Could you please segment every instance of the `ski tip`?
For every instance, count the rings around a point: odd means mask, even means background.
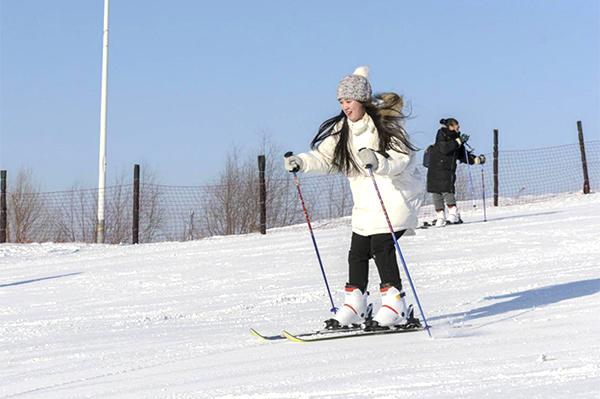
[[[250,330],[251,334],[259,338],[259,339],[268,341],[273,339],[273,337],[269,337],[264,335],[260,333],[256,330],[254,328],[250,328]]]
[[[283,336],[287,339],[292,342],[301,343],[305,343],[306,341],[292,334],[285,330],[283,330],[282,333]]]
[[[254,336],[262,337],[262,336],[258,331],[253,328],[251,328],[249,329],[251,334],[256,335]]]
[[[253,328],[250,328],[250,333],[256,337],[262,340],[267,341],[272,341],[283,340],[285,336],[281,335],[276,335],[270,336],[264,335],[259,332]]]
[[[266,338],[256,330],[254,328],[250,328],[250,333],[256,337],[257,337],[264,340]]]

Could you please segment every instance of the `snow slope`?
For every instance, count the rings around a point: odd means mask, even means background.
[[[385,398],[600,398],[600,195],[566,195],[550,202],[488,210],[488,222],[482,224],[478,211],[466,216],[464,225],[418,231],[417,235],[400,241],[434,336],[431,340],[425,332],[307,344],[262,342],[248,333],[249,326],[271,335],[285,328],[297,333],[316,329],[329,314],[328,298],[305,225],[269,231],[268,235],[217,237],[194,242],[120,246],[73,244],[0,245],[0,398]],[[351,231],[348,218],[316,224],[315,232],[338,306],[347,272],[346,258]],[[378,303],[376,269],[371,267],[372,299]]]

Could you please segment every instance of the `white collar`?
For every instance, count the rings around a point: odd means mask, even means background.
[[[353,122],[348,119],[349,128],[353,135],[358,136],[368,130],[374,130],[371,128],[373,125],[372,120],[369,115],[365,112],[364,116],[360,120]]]

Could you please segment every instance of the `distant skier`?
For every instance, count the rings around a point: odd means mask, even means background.
[[[485,163],[485,155],[476,156],[466,150],[465,145],[469,136],[460,132],[459,122],[455,118],[440,119],[442,127],[437,131],[435,144],[430,148],[427,177],[427,191],[432,193],[433,201],[436,214],[435,226],[440,227],[444,226],[448,223],[456,224],[463,223],[455,200],[455,189],[457,161],[464,163],[475,164]],[[445,213],[445,203],[448,208],[448,219]]]
[[[397,238],[417,226],[417,214],[422,198],[422,180],[417,165],[416,150],[403,126],[403,98],[394,93],[385,93],[373,97],[366,67],[360,67],[341,80],[337,88],[337,98],[343,112],[323,122],[311,143],[312,151],[287,157],[284,162],[285,169],[291,172],[343,173],[348,177],[354,203],[352,214],[352,238],[348,257],[349,269],[349,278],[345,288],[345,302],[333,319],[326,321],[326,327],[332,329],[363,323],[367,314],[367,293],[369,260],[374,259],[379,272],[382,305],[370,323],[371,327],[397,325],[408,315],[392,237],[366,165],[371,165],[389,214]]]

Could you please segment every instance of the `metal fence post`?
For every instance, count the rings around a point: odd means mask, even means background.
[[[139,244],[139,197],[140,175],[140,168],[139,164],[135,164],[134,167],[133,190],[133,210],[132,233],[132,244]]]
[[[259,179],[259,196],[260,218],[260,234],[266,234],[266,193],[265,172],[266,160],[264,155],[258,155]]]
[[[499,153],[498,152],[498,129],[494,129],[493,134],[494,145],[493,148],[493,186],[494,202],[494,206],[498,207],[499,187],[498,162]]]
[[[590,185],[586,157],[584,139],[582,125],[582,121],[577,121],[577,125],[579,142],[580,147],[581,157],[583,172],[583,177],[584,181],[583,186],[583,194],[590,194]]]
[[[7,189],[7,181],[6,183],[7,171],[3,169],[0,173],[0,243],[7,243],[7,203],[6,199]]]

